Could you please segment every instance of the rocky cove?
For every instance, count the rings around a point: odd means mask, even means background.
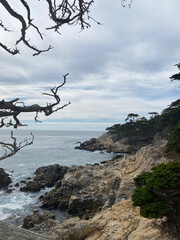
[[[165,154],[163,150],[167,141],[159,137],[155,137],[151,143],[139,148],[136,152],[128,155],[108,161],[103,164],[88,164],[83,167],[79,166],[64,167],[57,165],[42,167],[35,172],[35,176],[33,180],[27,182],[25,186],[20,190],[25,191],[38,191],[46,186],[51,186],[55,183],[55,188],[41,197],[42,207],[48,210],[55,209],[68,211],[73,216],[62,223],[54,219],[54,215],[45,211],[43,215],[36,210],[24,219],[23,227],[39,234],[42,234],[50,239],[69,240],[77,239],[80,240],[84,239],[89,240],[122,240],[126,239],[131,240],[146,240],[151,239],[156,240],[167,240],[178,239],[178,236],[173,236],[166,231],[166,219],[147,219],[140,216],[139,207],[134,207],[131,200],[131,196],[135,187],[133,178],[144,171],[150,171],[151,168],[161,163],[167,163],[173,160]]]

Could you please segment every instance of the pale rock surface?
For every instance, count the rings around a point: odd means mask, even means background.
[[[110,208],[97,214],[92,219],[88,220],[81,220],[78,218],[72,218],[63,222],[63,223],[54,227],[49,231],[46,234],[56,240],[176,240],[176,238],[168,234],[162,229],[162,225],[165,220],[155,219],[148,219],[144,218],[139,215],[139,207],[133,207],[131,200],[124,200]]]

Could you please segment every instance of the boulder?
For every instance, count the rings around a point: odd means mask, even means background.
[[[54,186],[54,185],[57,181],[62,179],[67,171],[69,167],[61,166],[58,164],[53,164],[55,165],[44,166],[39,168],[35,171],[35,175],[34,180],[35,181],[42,187],[50,187]]]
[[[41,188],[39,184],[35,181],[29,181],[27,182],[25,187],[21,187],[20,190],[21,191],[22,191],[29,192],[27,191],[33,192],[37,192],[41,190]]]
[[[0,168],[0,189],[6,187],[12,182],[9,176],[10,175],[6,173],[3,168]]]
[[[36,175],[32,181],[29,181],[27,182],[25,187],[20,188],[21,191],[30,191],[34,192],[39,191],[43,188],[48,187],[52,187],[57,181],[61,181],[68,169],[68,167],[61,166],[57,164],[53,164],[55,165],[44,166],[37,169],[34,174]]]
[[[48,211],[46,211],[41,215],[38,210],[34,210],[32,213],[24,218],[22,227],[26,229],[30,229],[34,227],[35,224],[39,225],[40,224],[44,221],[48,221],[46,220],[51,219],[55,220],[55,215],[52,213]]]

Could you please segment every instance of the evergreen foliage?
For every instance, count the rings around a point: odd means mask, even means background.
[[[172,154],[170,155],[174,155],[176,157],[180,158],[180,126],[175,126],[177,127],[174,127],[169,136],[168,139],[167,145],[166,152]]]
[[[148,218],[162,218],[164,216],[169,214],[171,210],[171,208],[166,204],[162,201],[156,201],[158,202],[148,203],[140,210],[141,217],[142,216]]]
[[[145,172],[137,176],[134,180],[137,186],[134,191],[132,198],[133,204],[136,206],[140,206],[141,208],[140,214],[145,217],[150,218],[160,218],[170,213],[171,209],[171,208],[160,195],[159,193],[163,190],[172,190],[180,187],[180,163],[179,161],[175,161],[167,164],[160,164],[155,167],[153,167],[151,172]]]
[[[149,120],[144,117],[138,118],[139,114],[132,114],[134,113],[129,114],[126,120],[130,120],[123,124],[116,124],[106,129],[111,134],[116,135],[117,140],[128,137],[130,140],[134,137],[146,137],[146,139],[153,140],[154,136],[158,133],[159,134],[168,140],[166,152],[172,155],[172,156],[180,158],[180,98],[170,104],[170,106],[162,111],[161,115],[159,115],[155,112],[151,112],[152,115]]]

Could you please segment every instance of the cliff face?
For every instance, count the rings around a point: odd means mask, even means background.
[[[56,184],[56,188],[45,196],[43,200],[44,206],[52,207],[56,207],[60,209],[66,209],[71,213],[83,217],[83,220],[77,217],[68,219],[61,224],[53,220],[48,220],[44,223],[34,226],[32,230],[41,233],[46,233],[46,235],[58,240],[84,240],[126,240],[172,240],[179,239],[169,235],[165,230],[165,219],[147,219],[140,216],[139,211],[139,207],[134,207],[130,199],[134,188],[134,183],[133,178],[144,171],[148,171],[153,167],[161,163],[167,163],[173,160],[164,156],[163,151],[166,141],[161,139],[155,139],[153,143],[142,148],[134,154],[122,157],[123,158],[110,161],[103,165],[87,165],[84,167],[73,167],[68,170],[62,181]]]

